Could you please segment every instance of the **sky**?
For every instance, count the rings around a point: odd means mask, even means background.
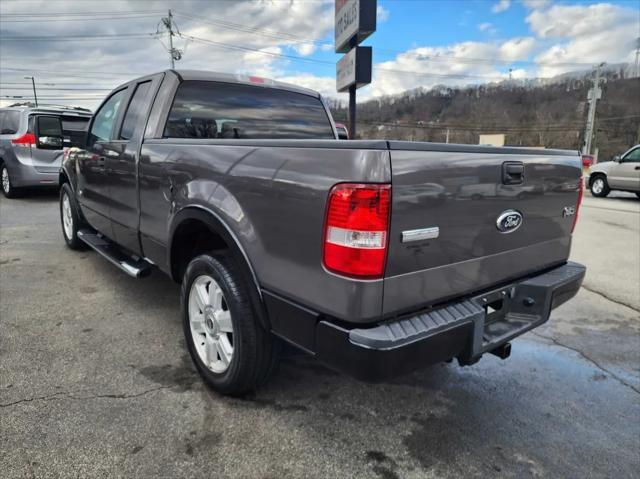
[[[132,78],[168,68],[167,37],[160,20],[171,9],[180,35],[174,37],[175,47],[183,50],[182,59],[176,62],[176,69],[197,69],[263,76],[312,88],[331,98],[346,100],[346,95],[335,92],[335,65],[342,55],[333,52],[334,0],[1,0],[0,5],[0,105],[32,99],[31,80],[23,77],[34,76],[41,103],[67,104],[95,108],[111,89]],[[377,0],[377,31],[362,43],[373,47],[374,69],[372,83],[358,91],[359,102],[422,87],[428,89],[438,85],[460,86],[514,79],[551,77],[570,71],[589,70],[595,63],[634,63],[640,30],[640,1],[460,0]]]

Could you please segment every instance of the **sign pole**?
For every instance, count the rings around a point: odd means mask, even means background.
[[[349,135],[350,139],[355,139],[356,133],[356,85],[354,84],[349,87]]]
[[[371,83],[372,61],[372,47],[360,47],[359,44],[376,30],[377,0],[335,0],[335,52],[345,54],[338,62],[336,68],[336,87],[338,92],[349,92],[349,108],[348,117],[349,135],[351,139],[355,139],[357,131],[356,124],[357,119],[356,110],[356,89]]]
[[[356,138],[356,91],[358,87],[356,82],[349,87],[349,138],[353,140]],[[357,47],[358,43],[357,37],[353,37],[350,41],[350,47],[353,48]],[[355,68],[357,71],[357,60],[356,62]]]

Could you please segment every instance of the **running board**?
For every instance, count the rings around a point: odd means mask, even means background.
[[[114,243],[100,235],[88,230],[80,230],[77,234],[78,238],[114,265],[129,275],[136,278],[141,278],[147,276],[151,273],[152,267],[151,263],[143,259],[131,257],[125,253]]]

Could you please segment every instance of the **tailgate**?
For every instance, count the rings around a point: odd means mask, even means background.
[[[566,261],[569,254],[571,233],[574,217],[571,213],[577,204],[581,167],[578,152],[555,150],[483,147],[396,142],[389,142],[392,168],[392,201],[389,249],[384,285],[383,314],[388,315],[429,305],[474,292]]]

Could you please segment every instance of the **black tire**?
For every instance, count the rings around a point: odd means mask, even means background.
[[[198,371],[208,385],[221,394],[239,396],[252,392],[266,381],[274,369],[277,361],[277,343],[273,335],[262,326],[255,312],[245,281],[239,268],[227,253],[219,254],[203,254],[194,258],[187,267],[183,278],[181,290],[181,302],[183,317],[183,328],[188,351]],[[202,275],[210,276],[221,288],[226,306],[230,313],[233,330],[233,354],[226,370],[220,373],[215,372],[205,365],[196,349],[190,324],[189,311],[189,297],[194,281]]]
[[[611,190],[608,183],[605,175],[599,174],[593,177],[590,181],[590,190],[592,195],[596,197],[607,197]]]
[[[16,198],[22,195],[22,191],[20,188],[16,188],[11,182],[11,175],[8,169],[4,163],[0,162],[0,188],[3,194],[7,198]],[[9,183],[5,183],[3,180],[5,177],[5,173]]]
[[[78,238],[77,233],[84,225],[78,209],[73,191],[68,183],[63,183],[60,189],[60,194],[59,207],[62,232],[65,242],[70,249],[77,250],[81,250],[86,249],[86,244]],[[71,211],[70,219],[71,221],[71,233],[70,238],[65,230],[64,221],[63,201],[66,196],[69,200],[69,204]]]

